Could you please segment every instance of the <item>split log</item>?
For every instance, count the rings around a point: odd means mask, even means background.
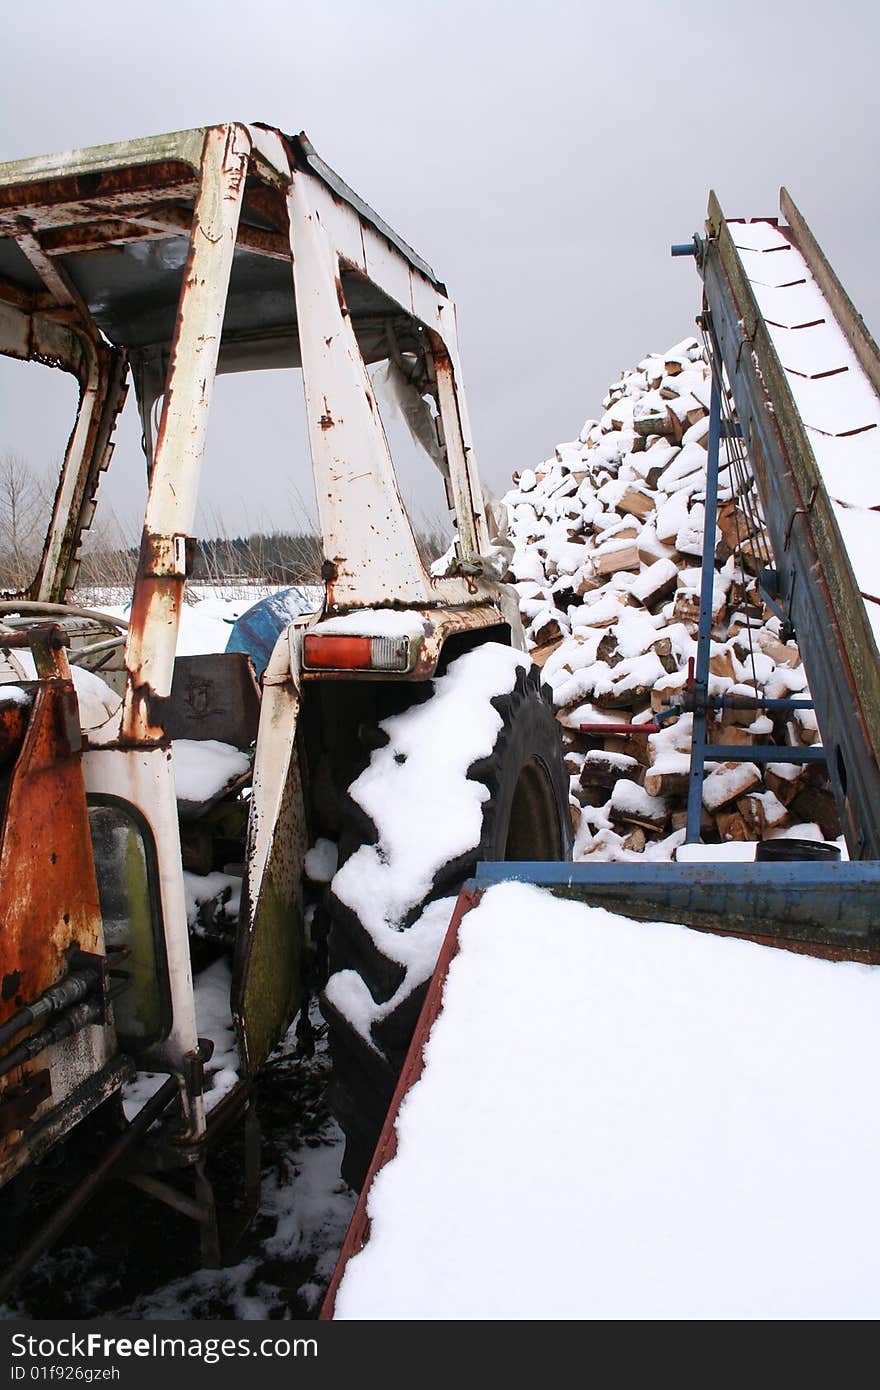
[[[755,740],[753,735],[749,731],[747,727],[733,723],[728,722],[722,725],[711,727],[709,737],[709,742],[722,746],[743,746],[752,744]],[[729,717],[732,711],[725,711],[725,718]],[[750,715],[749,722],[751,722],[751,712],[744,712]]]
[[[717,514],[716,523],[723,539],[731,552],[736,551],[739,545],[749,539],[754,533],[754,528],[745,514],[732,500],[720,503]]]
[[[659,712],[669,707],[673,699],[683,691],[687,682],[687,672],[684,670],[671,674],[655,685],[651,693],[651,707],[654,712]]]
[[[789,809],[793,819],[806,822],[812,821],[818,823],[826,840],[835,840],[841,835],[842,830],[837,802],[831,791],[808,786],[798,791],[790,804]]]
[[[591,750],[585,757],[580,777],[581,784],[590,784],[611,789],[621,777],[637,782],[641,782],[642,774],[642,767],[635,758],[621,753],[610,753],[603,750]]]
[[[762,793],[751,793],[737,799],[737,807],[750,831],[749,839],[762,839],[770,831],[782,828],[789,822],[788,812],[772,791]]]
[[[801,660],[799,649],[795,643],[783,643],[765,628],[761,628],[756,635],[755,645],[778,665],[794,668],[800,664]]]
[[[556,619],[548,615],[540,624],[531,631],[531,637],[537,647],[543,647],[552,643],[558,644],[563,640],[564,635]]]
[[[649,757],[649,736],[647,731],[643,733],[634,732],[624,735],[606,737],[603,742],[603,748],[606,752],[622,754],[631,757],[642,767],[648,766]]]
[[[592,784],[579,782],[574,784],[573,794],[582,807],[589,806],[595,808],[603,807],[608,799],[608,789]]]
[[[643,520],[655,510],[655,498],[647,493],[631,486],[617,504],[616,509],[619,513],[633,515]]]
[[[678,578],[678,568],[671,559],[658,559],[647,567],[638,577],[629,589],[629,594],[645,607],[650,609],[670,596],[675,590]]]
[[[666,829],[669,819],[669,806],[662,798],[649,796],[644,789],[636,783],[620,778],[613,789],[609,814],[614,823],[640,826],[646,830],[662,831]]]
[[[689,770],[676,771],[672,770],[662,770],[658,771],[653,768],[645,774],[644,783],[645,790],[652,796],[671,797],[677,798],[687,795],[689,782]]]
[[[747,842],[754,839],[742,815],[737,811],[719,811],[714,819],[722,842]]]
[[[705,778],[702,790],[703,805],[711,812],[715,813],[760,784],[760,772],[753,763],[725,763]]]
[[[805,789],[808,784],[809,773],[807,767],[790,764],[772,764],[767,766],[765,773],[766,784],[784,806],[789,806],[801,790]]]
[[[565,640],[565,636],[561,635],[560,636],[533,648],[529,651],[529,656],[531,660],[539,669],[543,667],[549,658],[562,644]]]
[[[612,667],[618,664],[623,658],[619,651],[616,637],[608,631],[600,641],[596,650],[597,659]]]
[[[619,548],[607,550],[603,553],[597,553],[592,562],[595,575],[605,577],[621,571],[629,571],[638,572],[641,567],[637,546],[633,544],[626,544]]]
[[[582,569],[578,583],[574,586],[574,591],[577,596],[581,597],[601,587],[601,580],[596,576],[586,574]]]
[[[638,547],[640,560],[644,566],[648,567],[661,559],[674,560],[675,551],[673,547],[659,540],[654,529],[651,526],[644,528],[638,539]]]
[[[637,435],[646,436],[650,435],[670,437],[674,436],[680,429],[678,422],[669,412],[653,408],[642,413],[633,415],[632,426]]]
[[[728,678],[734,680],[736,676],[732,655],[726,650],[715,654],[710,657],[709,668],[710,673],[715,676]]]
[[[712,836],[716,830],[716,821],[701,805],[700,828],[701,838],[705,839]],[[672,812],[670,824],[672,831],[687,829],[687,811],[684,807]]]
[[[636,853],[643,853],[647,842],[647,837],[645,831],[639,826],[635,826],[625,838],[622,845],[623,849]]]

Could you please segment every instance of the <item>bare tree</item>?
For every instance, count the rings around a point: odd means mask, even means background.
[[[22,589],[33,578],[41,548],[47,518],[46,507],[46,485],[26,460],[18,454],[7,452],[0,456],[0,586]]]

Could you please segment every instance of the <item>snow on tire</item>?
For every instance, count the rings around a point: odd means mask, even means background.
[[[571,850],[571,826],[559,728],[537,670],[522,652],[489,642],[451,662],[446,672],[434,682],[431,697],[380,723],[369,764],[348,790],[340,866],[331,884],[330,976],[321,1005],[329,1025],[335,1072],[331,1100],[347,1137],[343,1175],[357,1187],[365,1175],[451,914],[456,894],[479,860],[569,858]]]

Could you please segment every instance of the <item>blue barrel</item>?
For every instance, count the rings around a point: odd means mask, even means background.
[[[252,658],[258,679],[262,675],[278,637],[294,618],[304,613],[316,611],[323,599],[323,589],[316,586],[294,586],[279,591],[260,600],[239,617],[232,629],[226,648],[226,652],[244,652]]]

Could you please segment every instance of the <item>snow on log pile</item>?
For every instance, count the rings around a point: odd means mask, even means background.
[[[575,857],[670,859],[684,839],[692,716],[683,712],[656,732],[639,729],[682,697],[690,658],[696,659],[711,378],[702,347],[688,338],[661,354],[651,354],[611,386],[600,421],[588,419],[576,440],[558,445],[553,458],[514,477],[515,488],[505,496],[514,550],[508,577],[516,586],[531,653],[552,690],[563,731],[576,836]],[[795,642],[781,640],[779,621],[760,603],[755,580],[769,543],[753,529],[758,500],[741,492],[733,468],[721,471],[716,532],[710,695],[808,696],[806,677]],[[840,835],[836,806],[822,771],[788,764],[708,764],[703,795],[703,839],[709,842],[750,841],[783,835],[832,840]],[[709,741],[729,745],[783,743],[808,746],[819,740],[815,718],[809,709],[774,720],[754,710],[735,709],[709,725]],[[626,733],[601,731],[603,725],[637,725]]]

